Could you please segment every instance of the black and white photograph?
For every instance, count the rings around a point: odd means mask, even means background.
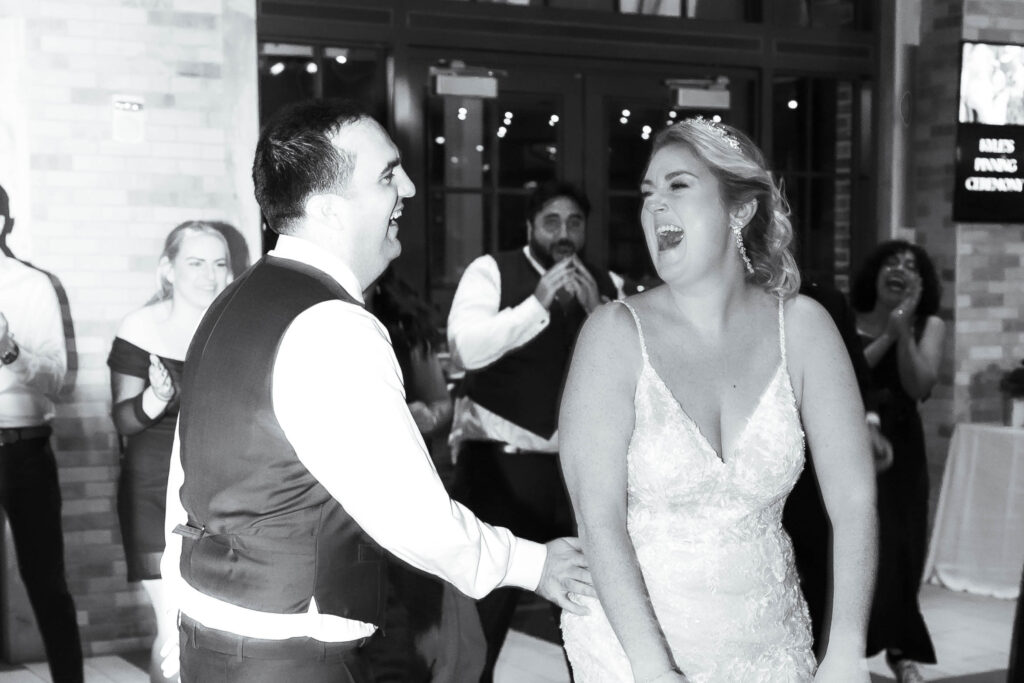
[[[1024,84],[1024,0],[0,0],[0,683],[1024,683]]]

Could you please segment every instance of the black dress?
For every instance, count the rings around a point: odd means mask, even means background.
[[[139,433],[124,437],[120,461],[121,468],[117,496],[117,508],[126,560],[128,581],[136,581],[160,578],[159,563],[164,547],[165,500],[171,450],[178,411],[178,401],[175,397],[160,417]],[[143,379],[149,387],[148,374],[150,352],[115,336],[107,363],[111,370]],[[175,384],[180,386],[183,361],[160,357]]]
[[[893,463],[890,469],[878,475],[879,567],[868,632],[867,653],[870,657],[885,649],[900,650],[902,657],[921,663],[936,663],[935,651],[921,612],[918,597],[926,557],[929,487],[924,434],[916,402],[903,388],[899,378],[898,349],[894,344],[872,370],[873,385],[879,392],[878,403],[882,432],[893,445]],[[874,340],[862,334],[861,338],[865,347]]]

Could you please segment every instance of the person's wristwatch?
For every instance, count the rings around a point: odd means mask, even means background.
[[[19,357],[20,350],[16,342],[12,338],[9,341],[9,346],[8,350],[0,355],[0,362],[4,365],[9,365],[15,361]]]

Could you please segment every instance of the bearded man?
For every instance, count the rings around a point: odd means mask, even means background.
[[[579,189],[565,182],[551,182],[538,186],[527,203],[527,246],[477,258],[466,268],[455,294],[448,321],[448,338],[454,364],[465,371],[455,409],[451,441],[456,459],[453,496],[485,521],[505,526],[525,538],[540,541],[561,537],[573,529],[571,506],[559,472],[557,422],[560,394],[577,333],[589,313],[604,302],[621,296],[621,278],[586,264],[580,256],[585,240],[589,201]],[[497,590],[477,603],[488,646],[487,663],[481,681],[489,682],[521,592],[513,588]]]

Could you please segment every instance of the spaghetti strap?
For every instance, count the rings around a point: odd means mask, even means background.
[[[641,350],[642,358],[645,364],[649,364],[648,353],[642,328],[639,317],[632,305],[622,300],[618,300],[616,302],[621,304],[627,308],[633,317],[637,329]]]
[[[779,296],[778,309],[778,316],[779,334],[781,358],[784,365],[787,362],[784,315],[784,299]]]

